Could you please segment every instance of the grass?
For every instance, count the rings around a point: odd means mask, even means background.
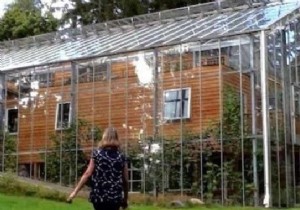
[[[86,199],[78,198],[71,205],[64,202],[68,196],[64,190],[58,191],[59,187],[55,186],[50,187],[44,183],[37,183],[21,179],[9,174],[0,175],[0,210],[21,210],[25,209],[32,210],[57,210],[55,209],[64,210],[93,210],[92,206]],[[131,194],[129,203],[132,203],[128,210],[169,210],[172,208],[163,208],[160,206],[168,206],[169,202],[173,200],[178,200],[187,201],[189,197],[176,196],[170,195],[161,196],[156,199],[150,196],[141,195],[137,194]],[[207,207],[182,208],[182,210],[242,210],[261,210],[264,208],[242,207],[227,207],[227,208],[214,205]],[[139,205],[142,203],[145,203],[149,205]],[[295,208],[288,210],[297,210]]]
[[[26,209],[31,210],[92,210],[92,206],[91,205],[87,200],[81,199],[75,199],[73,203],[71,204],[64,203],[60,202],[51,201],[43,199],[35,198],[31,197],[11,196],[0,194],[0,210],[22,210]],[[133,206],[128,209],[131,210],[162,210],[160,209],[155,207],[147,206]],[[193,210],[191,209],[184,209],[187,210]]]
[[[77,199],[71,204],[60,202],[51,201],[43,199],[30,197],[15,196],[11,196],[0,194],[0,210],[21,210],[25,209],[32,210],[85,210],[92,210],[92,207],[90,203],[83,199]],[[184,208],[184,210],[194,210],[198,209],[199,210],[203,209],[214,210],[241,210],[239,209],[248,210],[260,210],[260,209],[248,207],[247,208],[237,207],[231,207],[223,208],[221,207],[201,208]],[[128,210],[168,210],[165,208],[161,208],[153,206],[131,206]]]

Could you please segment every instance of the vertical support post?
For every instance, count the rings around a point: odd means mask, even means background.
[[[276,164],[277,170],[277,187],[278,193],[277,197],[278,201],[278,207],[281,207],[281,202],[282,198],[281,193],[281,182],[280,175],[281,177],[280,162],[280,143],[279,124],[279,111],[278,89],[278,81],[280,85],[282,81],[281,74],[281,69],[279,66],[279,76],[278,73],[278,67],[276,66],[274,67],[275,73],[275,93],[275,118],[276,142],[276,160],[277,166]],[[272,39],[274,40],[272,42],[274,50],[273,51],[273,60],[274,58],[275,62],[278,57],[278,55],[276,51],[277,36],[278,35],[274,34]]]
[[[111,124],[112,115],[111,110],[112,112],[111,108],[112,110],[112,83],[111,78],[112,80],[111,75],[111,58],[108,60],[107,73],[109,85],[109,91],[108,89],[109,97],[109,114],[108,112],[109,116],[109,126],[113,126]]]
[[[72,170],[75,170],[75,180],[72,180],[76,182],[77,181],[78,173],[78,169],[77,171],[78,165],[78,143],[77,145],[78,137],[78,124],[76,121],[77,117],[77,111],[78,105],[77,101],[78,87],[78,67],[75,62],[72,62],[71,65],[71,123],[72,123],[76,122],[76,137],[75,160],[75,169],[69,168],[69,181],[71,178],[72,174]]]
[[[283,103],[284,111],[284,138],[285,144],[284,148],[285,160],[285,173],[286,195],[286,203],[287,207],[290,207],[290,203],[291,197],[289,194],[291,189],[291,174],[292,174],[291,170],[292,164],[291,165],[292,159],[291,155],[292,151],[290,147],[292,143],[291,134],[291,98],[290,96],[291,92],[291,88],[290,69],[288,69],[287,60],[288,57],[287,52],[287,43],[286,30],[282,28],[281,33],[281,70],[283,78],[283,84],[284,100],[283,98],[284,105]]]
[[[33,147],[34,129],[35,122],[34,117],[35,105],[31,102],[30,101],[28,108],[29,106],[30,116],[30,159],[29,157],[30,165],[30,171],[29,178],[34,179],[35,179],[34,175],[35,171],[33,160]],[[30,84],[32,81],[32,75],[31,71],[28,76],[29,78]],[[35,69],[34,67],[34,71],[35,73]]]
[[[262,109],[262,113],[263,135],[263,144],[264,166],[264,189],[265,191],[263,204],[264,204],[266,208],[272,207],[271,206],[271,178],[270,169],[271,163],[270,158],[269,125],[269,112],[268,89],[268,81],[267,62],[268,58],[266,57],[268,56],[266,40],[266,32],[263,30],[260,35],[260,55],[261,59],[260,61],[261,83],[261,87]]]
[[[181,196],[183,196],[183,163],[183,121],[182,114],[181,112],[180,119],[180,188]],[[182,79],[183,61],[183,57],[182,59],[183,53],[183,47],[181,43],[180,47],[181,51],[180,49],[180,82],[181,100],[181,104],[182,102]]]
[[[203,113],[202,107],[203,103],[202,102],[202,65],[202,44],[203,43],[199,42],[199,68],[199,92],[200,94],[199,99],[200,109],[199,113],[200,113],[199,117],[200,121],[200,158],[200,178],[201,176],[200,184],[200,188],[201,198],[202,202],[204,198],[203,191],[204,186],[203,179],[203,141],[203,132],[201,131],[205,130],[203,128],[203,118],[202,111]],[[194,60],[197,61],[197,59]]]
[[[154,49],[154,68],[153,75],[154,93],[153,112],[153,138],[154,142],[157,142],[158,136],[158,90],[158,50],[156,49]],[[154,187],[153,192],[155,192],[155,197],[159,196],[158,195],[158,191],[156,172],[157,169],[155,164],[157,163],[154,160],[154,172],[153,189]],[[151,145],[150,146],[151,148]]]
[[[240,125],[241,129],[240,133],[241,145],[241,149],[242,175],[242,200],[243,206],[247,205],[245,203],[245,161],[244,142],[244,102],[243,104],[244,99],[243,90],[243,75],[242,56],[242,50],[241,37],[239,37],[239,88],[240,106]]]
[[[255,80],[254,61],[254,41],[252,35],[250,38],[250,64],[251,72],[250,76],[251,88],[251,104],[252,132],[253,137],[252,142],[252,151],[253,173],[253,181],[255,190],[254,193],[254,205],[256,208],[259,204],[259,186],[258,181],[257,162],[257,141],[256,137],[255,137],[257,133],[256,128],[256,106],[255,87]]]
[[[165,195],[165,189],[167,181],[166,175],[165,172],[166,168],[165,167],[165,159],[164,157],[165,153],[165,149],[164,134],[163,127],[160,131],[160,135],[162,136],[161,141],[161,170],[162,176],[161,185],[162,183],[161,191],[163,198]],[[161,72],[164,72],[164,53],[161,53],[160,56],[160,60],[159,60],[161,68],[159,72],[160,74],[164,74]],[[163,85],[163,76],[159,75],[159,80],[160,84],[159,88],[160,90],[164,90]],[[160,109],[163,110],[164,108],[164,104],[162,103],[160,103]],[[162,93],[161,95],[163,95]]]
[[[71,65],[71,122],[75,122],[74,121],[76,118],[76,108],[75,110],[76,104],[76,86],[78,81],[77,66],[75,62],[72,62]]]
[[[226,177],[224,175],[224,161],[223,134],[223,81],[222,62],[222,61],[221,42],[220,38],[218,41],[218,50],[219,68],[219,107],[220,125],[220,143],[221,149],[220,160],[221,170],[220,168],[221,178],[221,202],[223,206],[225,203],[225,192],[227,192],[227,185],[225,190],[224,188],[226,186],[224,185],[224,181]]]
[[[5,151],[4,147],[5,139],[5,123],[4,123],[6,119],[5,118],[6,94],[7,88],[4,87],[5,83],[5,74],[2,74],[1,72],[0,77],[0,98],[0,128],[3,132],[2,136],[0,137],[1,139],[0,145],[2,146],[0,153],[1,156],[0,157],[1,162],[0,165],[1,166],[0,171],[4,172],[4,155]]]
[[[47,167],[48,150],[48,143],[49,139],[48,132],[48,123],[49,115],[48,111],[49,103],[49,95],[48,97],[49,89],[49,85],[51,81],[50,75],[51,71],[50,66],[48,66],[47,71],[47,80],[46,95],[47,95],[45,100],[46,102],[45,109],[47,112],[46,116],[45,117],[46,126],[45,127],[46,130],[45,135],[45,147],[44,164],[44,179],[45,183],[47,180],[47,176],[48,170],[47,172],[48,165]]]
[[[158,132],[158,97],[158,53],[157,49],[154,49],[154,68],[153,75],[154,93],[153,110],[153,128],[154,140],[157,140]]]

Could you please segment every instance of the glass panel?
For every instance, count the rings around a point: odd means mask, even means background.
[[[7,118],[4,122],[7,132],[2,134],[0,141],[2,148],[1,160],[3,171],[12,170],[22,176],[49,181],[69,186],[76,183],[87,165],[93,150],[97,148],[105,128],[112,126],[118,130],[122,150],[128,157],[130,191],[156,194],[161,191],[166,196],[169,192],[185,195],[199,196],[203,200],[225,204],[238,203],[244,205],[253,205],[253,195],[256,205],[263,194],[264,180],[256,178],[263,176],[262,117],[262,108],[260,69],[260,43],[258,34],[250,34],[196,42],[187,42],[188,40],[256,29],[266,26],[293,8],[283,4],[271,5],[211,15],[201,19],[197,18],[167,22],[163,25],[158,25],[113,32],[97,38],[92,36],[65,43],[52,43],[46,46],[35,47],[32,55],[30,49],[21,49],[17,53],[13,50],[5,54],[3,63],[8,66],[7,56],[14,63],[21,60],[26,64],[30,63],[33,55],[37,55],[39,62],[55,62],[61,59],[71,59],[93,55],[93,58],[61,63],[56,65],[25,68],[5,73],[5,88],[1,87],[0,108]],[[298,94],[299,73],[298,60],[299,25],[296,21],[284,30],[269,32],[267,41],[268,53],[268,105],[272,171],[272,195],[276,206],[287,205],[290,199],[298,190],[294,191],[298,185],[299,147],[290,141],[289,134],[297,142],[297,125],[299,105]],[[148,47],[162,43],[169,46],[141,51],[133,51],[139,47]],[[99,57],[94,55],[113,52],[113,56]],[[117,54],[118,50],[131,49],[131,53]],[[168,44],[182,40],[185,44],[175,45]],[[291,96],[291,82],[297,91]],[[290,113],[290,108],[294,108],[295,113]],[[38,55],[40,48],[45,52]]]
[[[300,137],[300,123],[299,114],[300,102],[299,93],[296,88],[294,92],[294,96],[292,99],[294,100],[295,104],[294,108],[295,110],[295,118],[294,131],[295,131],[294,135],[294,139],[296,139],[295,152],[294,156],[295,162],[295,182],[296,188],[295,186],[296,192],[296,203],[300,203],[300,178],[299,180],[300,174],[300,149],[298,144]],[[300,82],[299,78],[300,74],[299,59],[298,60],[299,55],[300,31],[300,25],[299,18],[295,20],[293,28],[294,38],[295,39],[294,43],[295,61],[295,83],[296,86],[299,86]]]
[[[240,7],[230,11],[225,10],[219,13],[214,14],[210,13],[203,16],[203,11],[199,10],[197,13],[193,13],[193,18],[188,18],[186,12],[186,16],[175,17],[176,21],[170,21],[170,19],[157,21],[157,14],[147,14],[142,24],[135,24],[144,17],[139,17],[131,20],[120,20],[118,24],[106,23],[105,27],[103,23],[99,24],[91,29],[91,27],[83,28],[79,31],[72,31],[66,30],[51,34],[39,35],[35,39],[29,38],[14,43],[10,42],[5,43],[10,47],[5,48],[6,52],[2,59],[1,68],[9,69],[24,66],[36,65],[76,59],[98,55],[113,54],[119,52],[124,52],[124,49],[131,51],[143,48],[150,48],[154,46],[159,46],[180,41],[185,42],[192,40],[199,40],[205,38],[213,38],[242,32],[247,33],[253,30],[264,29],[292,12],[299,7],[299,2],[294,1],[277,4],[268,3],[265,5],[250,7]],[[119,25],[122,22],[126,23],[126,30],[122,30]],[[17,50],[12,47],[20,44]],[[107,33],[107,26],[111,30]],[[156,19],[151,22],[151,17]],[[87,37],[82,34],[89,34]]]

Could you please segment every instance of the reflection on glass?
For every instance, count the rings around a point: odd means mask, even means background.
[[[153,76],[154,64],[154,60],[153,55],[145,55],[141,53],[135,58],[135,59],[132,63],[135,67],[135,73],[137,74],[139,82],[142,85],[148,85],[153,82]]]

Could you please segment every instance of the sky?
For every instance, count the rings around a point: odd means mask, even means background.
[[[0,0],[0,17],[2,16],[4,12],[4,8],[9,4],[13,2],[15,0]],[[42,3],[46,3],[50,4],[51,2],[51,0],[41,0]],[[57,2],[59,3],[55,3],[58,4],[63,2]],[[64,0],[64,2],[67,2],[67,0]],[[61,15],[58,15],[58,19],[60,16]],[[61,6],[60,4],[59,6]]]
[[[7,4],[9,4],[13,2],[13,0],[0,0],[0,16],[2,16],[4,12],[4,9]]]
[[[0,0],[0,17],[3,15],[5,6],[13,2],[15,0]],[[52,1],[50,0],[42,0],[43,3],[48,3],[48,4]],[[295,1],[297,0],[284,0],[284,2]],[[54,13],[54,17],[55,16],[58,18],[62,15],[60,14],[59,13],[57,17]],[[68,0],[64,0],[64,2],[68,2]]]

